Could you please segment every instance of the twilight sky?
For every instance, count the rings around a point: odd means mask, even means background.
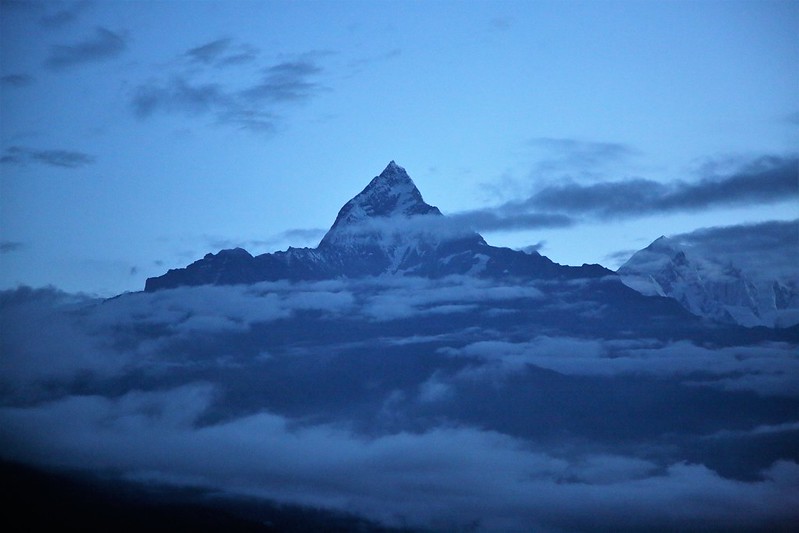
[[[428,202],[450,215],[462,214],[492,245],[533,246],[560,264],[598,262],[615,269],[623,258],[663,234],[683,234],[701,228],[798,218],[797,149],[799,142],[799,4],[792,2],[352,2],[155,2],[46,2],[1,0],[0,15],[0,288],[48,285],[105,296],[143,288],[144,280],[223,248],[241,245],[254,254],[295,246],[315,246],[342,206],[393,159],[406,168]]]

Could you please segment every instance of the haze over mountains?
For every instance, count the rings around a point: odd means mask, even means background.
[[[757,531],[788,530],[799,518],[799,327],[744,327],[735,323],[742,307],[768,319],[763,307],[749,308],[747,281],[717,288],[715,264],[701,262],[663,238],[637,255],[618,274],[598,265],[561,266],[541,255],[490,246],[481,236],[427,204],[405,170],[393,162],[343,207],[319,246],[253,256],[241,248],[210,254],[186,267],[147,280],[145,291],[102,300],[45,289],[21,288],[0,293],[3,359],[0,375],[0,447],[2,458],[46,468],[75,470],[157,486],[196,489],[198,502],[252,500],[303,505],[353,514],[381,524],[418,530],[555,531]],[[646,296],[622,282],[639,287],[642,280],[672,297]],[[708,306],[688,310],[700,288]]]

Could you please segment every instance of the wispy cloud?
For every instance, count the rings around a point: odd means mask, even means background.
[[[595,177],[612,165],[626,162],[640,153],[634,147],[623,143],[567,138],[538,137],[530,140],[526,145],[541,154],[534,167],[532,173],[537,178],[543,177],[548,178],[555,176],[588,177]]]
[[[319,240],[323,237],[327,230],[323,228],[296,228],[287,230],[277,235],[273,239],[269,239],[273,242],[276,240],[290,240],[294,239],[309,240]]]
[[[327,230],[320,228],[294,228],[275,234],[263,239],[257,239],[239,240],[228,238],[207,236],[205,240],[208,246],[214,249],[229,249],[239,247],[251,251],[255,249],[270,249],[275,246],[280,245],[287,245],[296,247],[300,247],[304,245],[317,244],[325,234]]]
[[[230,100],[218,84],[192,84],[184,78],[174,78],[170,82],[160,85],[143,85],[138,88],[132,99],[132,106],[135,114],[140,118],[148,117],[157,112],[199,114],[210,112],[215,109],[228,105]]]
[[[0,77],[0,84],[13,87],[21,87],[29,85],[33,83],[34,79],[32,76],[25,74],[10,74]]]
[[[474,237],[474,232],[491,231],[513,231],[531,229],[568,227],[576,223],[575,219],[567,215],[556,213],[523,212],[516,209],[507,209],[503,206],[452,213],[445,216],[435,215],[418,215],[410,217],[399,216],[395,217],[372,217],[337,229],[338,235],[347,235],[348,239],[362,240],[367,243],[378,233],[388,239],[410,234],[417,234],[422,240],[429,239],[444,241]]]
[[[46,8],[55,7],[56,11],[48,11],[39,18],[39,24],[46,28],[59,28],[68,24],[75,22],[78,18],[80,14],[90,7],[92,2],[85,0],[80,1],[52,3],[51,2],[43,3]]]
[[[505,200],[530,194],[530,180],[539,183],[561,183],[565,180],[574,181],[601,181],[608,173],[615,174],[621,169],[628,166],[640,152],[631,145],[617,142],[599,141],[574,138],[536,137],[525,142],[524,150],[533,162],[526,179],[521,179],[508,173],[503,174],[500,179],[480,184],[487,194],[491,197]]]
[[[561,138],[539,137],[530,140],[529,145],[547,151],[550,158],[541,163],[554,167],[566,164],[573,166],[593,167],[611,161],[619,161],[635,155],[639,152],[627,144],[620,143],[597,141],[590,141],[572,138]]]
[[[257,102],[264,101],[278,102],[285,101],[297,101],[306,100],[320,90],[322,86],[312,80],[323,70],[319,66],[310,60],[295,61],[278,63],[265,69],[263,79],[258,83],[244,90],[240,93],[243,97]]]
[[[472,228],[476,231],[510,231],[546,228],[560,228],[572,226],[576,223],[575,219],[565,214],[540,212],[519,212],[515,209],[497,208],[489,208],[455,213],[449,216],[453,224]]]
[[[122,35],[103,27],[97,27],[92,36],[73,44],[52,46],[48,57],[44,64],[54,70],[64,69],[90,63],[112,59],[122,54],[127,47],[127,39]]]
[[[513,26],[514,22],[513,18],[507,17],[494,17],[489,20],[489,24],[490,28],[494,31],[507,31]]]
[[[301,55],[295,60],[281,62],[246,72],[257,81],[242,84],[220,83],[211,75],[214,69],[252,63],[257,59],[257,50],[246,44],[236,44],[229,38],[221,38],[187,50],[182,57],[184,65],[176,68],[168,79],[154,80],[140,85],[134,90],[131,100],[131,107],[136,117],[147,118],[158,113],[209,116],[218,124],[236,126],[243,129],[264,132],[273,132],[286,106],[307,101],[325,89],[318,80],[323,70],[318,61],[320,54],[313,52]]]
[[[189,49],[185,54],[186,58],[191,62],[207,66],[217,66],[221,67],[246,63],[253,61],[257,58],[257,50],[253,47],[247,44],[237,44],[236,46],[231,38],[226,37],[211,41],[202,45]]]
[[[538,252],[546,247],[546,241],[538,241],[540,242],[524,247],[521,251],[528,253]]]
[[[26,247],[25,243],[17,241],[0,241],[0,254],[4,254],[18,251],[22,250]]]
[[[222,54],[228,49],[231,43],[231,38],[221,38],[196,47],[188,50],[185,55],[192,61],[207,64],[213,63]]]
[[[352,68],[354,73],[360,72],[363,68],[395,59],[401,55],[402,53],[401,49],[395,48],[382,53],[356,58],[348,63],[348,67]]]
[[[24,165],[30,163],[34,163],[63,168],[78,168],[92,164],[95,160],[94,156],[82,152],[56,149],[44,150],[18,146],[7,147],[4,153],[0,158],[0,163],[7,164]]]

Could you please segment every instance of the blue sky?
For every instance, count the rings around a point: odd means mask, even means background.
[[[223,248],[240,245],[255,253],[316,244],[341,207],[393,159],[406,168],[427,200],[447,214],[488,212],[501,222],[479,229],[491,244],[519,247],[538,245],[542,253],[563,264],[599,262],[615,269],[623,251],[639,249],[662,234],[799,216],[795,175],[799,128],[799,5],[793,2],[185,2],[16,2],[0,2],[0,287],[54,285],[63,289],[105,295],[143,288],[144,280]],[[515,214],[559,214],[569,224],[518,223]]]

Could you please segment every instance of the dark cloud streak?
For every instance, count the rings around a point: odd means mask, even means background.
[[[16,241],[0,241],[0,254],[15,252],[23,250],[26,246],[24,243]]]
[[[569,138],[538,137],[531,140],[529,145],[542,148],[573,162],[595,164],[607,160],[618,160],[637,154],[636,150],[626,144],[620,143],[596,141],[586,141]]]
[[[186,54],[190,60],[205,64],[213,63],[217,58],[229,48],[231,42],[231,38],[221,38],[191,49],[186,52]]]
[[[293,246],[297,245],[297,241],[318,243],[325,234],[327,230],[320,228],[292,228],[276,234],[264,239],[242,241],[238,240],[223,238],[216,238],[206,237],[206,242],[211,248],[218,249],[227,249],[239,247],[249,250],[269,248],[281,244],[288,242]]]
[[[692,245],[715,246],[724,249],[734,247],[756,254],[795,244],[799,241],[799,218],[791,221],[769,221],[751,224],[744,224],[731,226],[704,228],[687,233],[677,235],[672,238]]]
[[[455,225],[461,225],[470,227],[477,231],[507,231],[546,228],[560,228],[572,226],[576,223],[575,219],[564,214],[535,212],[531,213],[510,212],[510,210],[499,208],[497,209],[486,209],[455,213],[449,217]]]
[[[238,45],[235,50],[231,50],[233,42],[230,38],[224,37],[190,49],[185,54],[191,63],[199,64],[208,67],[210,66],[223,67],[251,62],[257,58],[257,52],[255,48],[247,44]]]
[[[21,87],[29,85],[33,83],[34,79],[32,76],[25,74],[8,74],[0,77],[0,83],[6,86],[17,87]]]
[[[226,105],[227,98],[218,84],[202,84],[194,85],[182,78],[174,78],[169,83],[162,85],[139,86],[133,97],[132,102],[134,113],[140,118],[148,117],[159,111],[169,113],[181,112],[191,114],[199,114],[208,112],[217,107]]]
[[[120,34],[102,27],[97,27],[93,35],[85,40],[69,45],[55,45],[51,47],[50,55],[45,62],[46,67],[56,70],[60,70],[84,64],[112,59],[122,54],[127,47],[127,39]]]
[[[41,150],[17,146],[11,146],[5,150],[4,154],[0,159],[0,163],[5,164],[9,164],[24,165],[30,163],[37,163],[56,167],[73,169],[89,165],[95,162],[95,157],[82,152],[63,150]]]
[[[712,166],[704,168],[705,177],[697,181],[676,181],[665,183],[643,178],[587,183],[570,182],[544,187],[526,198],[509,201],[498,206],[449,214],[447,218],[457,225],[469,227],[477,231],[515,231],[529,229],[570,227],[593,219],[605,220],[637,218],[655,214],[691,212],[715,208],[776,203],[799,197],[799,160],[795,157],[764,156],[723,175],[717,175]],[[575,141],[560,139],[540,139],[539,142],[568,147],[577,145],[580,158],[599,158],[602,153],[621,158],[630,151],[623,145],[608,143],[590,143],[590,149]]]
[[[288,101],[301,101],[310,98],[322,87],[318,84],[311,81],[312,77],[320,73],[322,69],[315,64],[308,61],[298,61],[294,62],[285,62],[269,67],[266,71],[264,79],[259,83],[241,92],[241,96],[256,102],[265,101],[277,102]]]
[[[42,15],[39,19],[39,23],[42,27],[55,29],[60,28],[76,21],[78,17],[84,10],[90,6],[91,2],[83,0],[69,3],[64,8],[54,12]]]
[[[585,185],[576,183],[549,186],[539,191],[526,200],[506,204],[505,208],[546,210],[577,215],[587,215],[601,219],[629,218],[657,213],[688,212],[711,208],[744,205],[777,203],[799,195],[799,184],[797,180],[799,161],[796,157],[787,158],[768,156],[761,158],[725,177],[707,177],[696,182],[678,181],[663,183],[646,179],[634,179]]]

